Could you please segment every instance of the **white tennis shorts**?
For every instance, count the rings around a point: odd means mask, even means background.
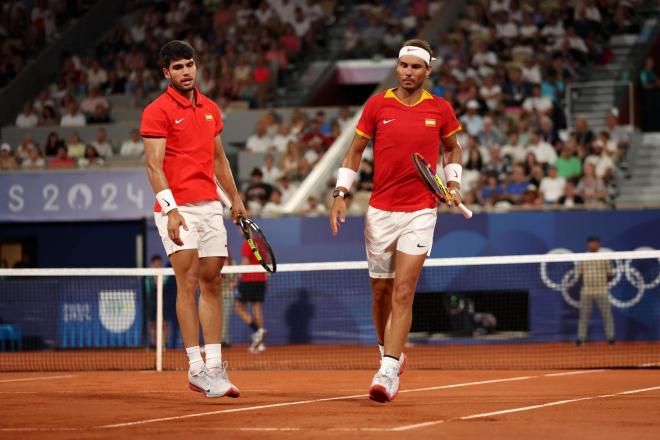
[[[433,235],[437,217],[437,209],[424,209],[412,212],[401,212],[385,211],[369,206],[365,219],[365,241],[370,278],[393,278],[395,274],[396,250],[411,255],[430,255],[433,241]]]
[[[206,201],[195,204],[180,205],[178,209],[185,220],[188,227],[188,231],[180,227],[180,237],[183,242],[182,246],[176,245],[169,237],[167,229],[168,217],[160,212],[154,212],[155,222],[165,249],[168,255],[183,249],[197,249],[199,258],[216,256],[223,257],[228,256],[227,243],[227,232],[224,226],[222,213],[224,209],[219,201]]]

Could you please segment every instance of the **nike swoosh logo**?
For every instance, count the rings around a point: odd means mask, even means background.
[[[397,119],[386,119],[382,121],[384,122],[382,123],[387,124]]]
[[[427,246],[423,245],[420,245],[418,242],[417,247],[420,248],[424,248]]]
[[[180,118],[182,119],[178,119],[174,121],[176,125],[177,124],[178,124],[182,122],[185,118]]]
[[[456,170],[454,170],[455,177],[458,178],[458,175]]]
[[[167,201],[166,199],[164,200],[168,207],[171,206],[169,201]]]

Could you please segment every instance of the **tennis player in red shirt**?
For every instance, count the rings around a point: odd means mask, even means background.
[[[229,380],[221,356],[221,341],[222,315],[220,294],[221,290],[221,270],[227,257],[227,236],[222,217],[223,208],[218,199],[215,178],[232,199],[232,218],[235,223],[239,214],[246,216],[245,209],[238,194],[220,136],[223,126],[219,107],[195,88],[196,70],[193,48],[187,42],[174,40],[165,44],[160,51],[163,73],[170,83],[166,91],[146,107],[142,115],[141,134],[144,139],[147,174],[156,197],[154,218],[175,274],[177,286],[176,311],[189,361],[188,381],[191,389],[204,393],[206,397],[239,397],[240,391]],[[204,336],[206,363],[202,360],[199,344],[199,328],[200,322]],[[201,290],[198,307],[196,301],[198,286]]]
[[[395,398],[399,389],[399,377],[408,362],[402,351],[412,322],[412,306],[416,287],[426,256],[430,254],[437,214],[437,201],[417,173],[411,158],[414,152],[419,152],[432,164],[437,163],[442,142],[447,163],[444,169],[450,192],[454,194],[454,203],[460,204],[461,150],[455,135],[461,129],[453,109],[448,102],[425,91],[422,87],[431,72],[431,49],[428,42],[416,39],[406,41],[400,51],[396,69],[400,86],[373,96],[368,100],[356,129],[356,134],[339,170],[330,219],[331,233],[336,234],[345,220],[346,208],[344,197],[351,189],[365,147],[373,139],[375,173],[371,198],[365,221],[365,240],[372,293],[372,315],[381,354],[380,368],[374,376],[369,395],[371,399],[380,402],[388,402]]]
[[[245,273],[241,274],[238,286],[239,297],[235,305],[236,312],[244,323],[252,330],[251,338],[252,342],[248,350],[250,353],[257,354],[265,351],[265,347],[264,340],[267,334],[267,330],[264,327],[263,303],[265,298],[268,276],[267,272],[258,272],[254,273]],[[259,261],[251,250],[246,240],[241,249],[242,258],[241,265],[258,265]],[[248,305],[250,306],[250,311],[246,310]]]

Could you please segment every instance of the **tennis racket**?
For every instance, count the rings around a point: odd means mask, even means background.
[[[432,169],[428,162],[423,157],[421,154],[415,152],[412,156],[413,162],[420,176],[427,186],[437,198],[453,205],[453,197],[438,175]],[[466,219],[472,218],[473,213],[462,202],[457,207]]]
[[[256,223],[249,218],[238,215],[238,223],[247,242],[251,251],[264,269],[268,272],[272,273],[276,272],[276,261],[270,245],[262,231]],[[232,204],[228,196],[227,196],[216,181],[217,192],[222,202],[226,207],[231,208]]]

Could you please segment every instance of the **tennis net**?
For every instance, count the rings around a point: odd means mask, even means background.
[[[520,256],[428,259],[419,281],[413,307],[414,317],[406,348],[413,369],[445,369],[660,368],[660,250],[639,250],[630,252],[605,252],[594,254],[557,253]],[[183,369],[188,366],[175,313],[176,289],[172,269],[1,269],[0,274],[0,371],[29,371]],[[371,315],[371,295],[366,262],[283,264],[269,278],[264,306],[265,326],[268,330],[264,352],[248,352],[252,330],[233,313],[238,282],[244,273],[263,272],[258,266],[229,266],[224,269],[222,298],[227,324],[223,337],[232,347],[223,346],[223,357],[233,369],[373,369],[378,365],[378,353]]]

